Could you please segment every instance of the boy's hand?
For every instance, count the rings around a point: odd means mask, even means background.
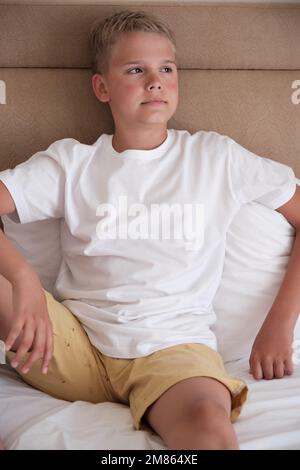
[[[21,333],[17,346],[16,354],[11,363],[11,367],[17,367],[25,354],[31,352],[27,360],[21,368],[22,373],[27,373],[30,369],[33,363],[39,358],[43,358],[42,367],[42,371],[45,375],[48,370],[48,366],[53,353],[53,338],[52,325],[49,318],[45,294],[38,278],[33,275],[13,286],[13,311],[15,316],[15,320],[6,340],[6,351],[10,350]]]
[[[293,331],[281,323],[270,321],[266,321],[260,330],[254,342],[251,353],[249,362],[250,364],[250,372],[255,379],[266,379],[281,378],[285,375],[291,375],[293,372],[292,353]]]

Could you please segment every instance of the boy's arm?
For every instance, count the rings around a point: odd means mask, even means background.
[[[10,326],[10,330],[6,340],[6,350],[11,349],[20,334],[21,339],[18,344],[16,354],[11,364],[16,367],[27,352],[32,351],[28,359],[22,368],[23,372],[30,369],[33,362],[43,356],[43,361],[42,370],[46,373],[52,354],[53,343],[52,336],[52,327],[49,319],[45,297],[43,288],[38,277],[31,267],[23,257],[15,248],[0,229],[0,274],[12,284],[13,304],[14,314],[14,319],[7,319],[7,322]],[[0,180],[0,216],[9,214],[14,212],[16,208],[12,197],[4,184]],[[0,311],[0,315],[7,313]],[[4,291],[0,295],[5,296]]]
[[[300,310],[300,189],[297,185],[295,195],[285,204],[276,210],[285,216],[288,221],[296,228],[296,236],[286,273],[278,293],[266,318],[254,342],[250,358],[250,371],[256,379],[266,378],[264,379],[280,378],[293,372],[292,355],[292,346],[294,329]]]
[[[2,181],[0,181],[0,215],[4,215],[12,213],[16,210],[16,207],[14,201],[5,185],[4,185]]]

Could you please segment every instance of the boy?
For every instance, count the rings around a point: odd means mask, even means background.
[[[297,236],[286,276],[269,314],[255,341],[250,361],[252,374],[257,378],[281,377],[292,372],[291,349],[293,330],[300,304],[297,286],[300,275],[299,251],[300,199],[293,172],[289,167],[254,155],[227,137],[211,132],[190,133],[167,128],[167,123],[174,113],[178,103],[178,82],[174,38],[168,27],[150,15],[126,10],[115,14],[93,27],[90,39],[93,61],[93,89],[98,100],[109,104],[115,124],[114,135],[103,135],[92,145],[84,145],[73,139],[65,139],[55,142],[44,152],[39,152],[15,169],[0,173],[0,214],[9,214],[22,223],[52,217],[62,218],[62,239],[63,261],[55,287],[55,299],[43,290],[39,280],[30,267],[1,232],[0,289],[0,330],[14,367],[25,357],[25,363],[17,370],[28,383],[58,398],[94,402],[113,401],[129,404],[136,429],[140,429],[142,419],[153,428],[171,449],[239,449],[232,422],[238,415],[247,394],[247,387],[242,381],[227,374],[216,350],[216,342],[210,328],[215,318],[211,303],[221,276],[227,227],[241,205],[254,199],[282,213],[297,229]],[[177,218],[171,224],[170,206]]]

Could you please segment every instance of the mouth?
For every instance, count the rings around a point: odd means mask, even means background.
[[[165,104],[168,102],[161,100],[152,100],[150,101],[149,101],[141,103],[141,104],[154,105],[160,105]]]

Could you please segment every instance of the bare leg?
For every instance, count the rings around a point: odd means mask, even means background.
[[[169,449],[184,449],[197,450],[204,449],[209,450],[226,449],[237,450],[239,447],[233,426],[230,420],[231,402],[230,393],[226,387],[216,380],[205,377],[194,377],[182,381],[169,388],[155,403],[150,406],[145,414],[145,418],[153,429],[163,440]]]
[[[5,448],[3,443],[0,439],[0,450],[5,450]]]

